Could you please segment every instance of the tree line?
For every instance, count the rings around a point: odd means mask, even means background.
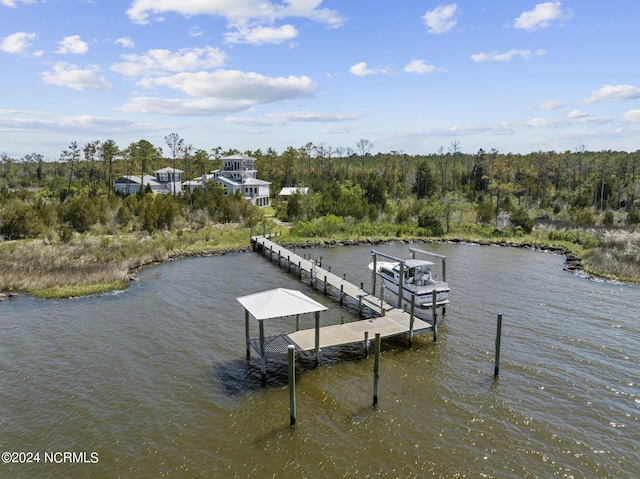
[[[372,153],[374,144],[362,138],[354,147],[332,147],[322,143],[287,148],[280,153],[272,148],[243,152],[255,158],[258,177],[271,183],[272,204],[278,218],[296,223],[302,234],[314,235],[313,226],[318,218],[334,218],[326,223],[383,225],[406,229],[417,234],[439,235],[451,229],[472,211],[472,222],[497,228],[506,225],[530,232],[535,215],[555,218],[577,225],[626,223],[635,224],[639,222],[636,198],[640,165],[640,152],[590,151],[583,145],[566,152],[538,151],[525,154],[502,153],[494,149],[464,153],[458,140],[434,153],[413,155],[398,151]],[[239,195],[226,196],[219,185],[209,182],[206,188],[177,195],[154,195],[147,189],[130,196],[116,194],[113,187],[116,178],[129,175],[144,176],[166,166],[182,170],[184,179],[191,179],[221,167],[220,158],[241,151],[216,147],[209,150],[196,149],[175,133],[170,133],[161,147],[142,139],[121,149],[114,140],[93,141],[81,146],[72,141],[56,160],[47,161],[36,152],[17,159],[0,153],[0,234],[10,238],[44,237],[66,241],[78,232],[148,231],[181,228],[199,228],[215,222],[238,222],[263,219],[264,213]],[[309,194],[295,194],[283,199],[277,197],[280,189],[287,186],[309,187]]]

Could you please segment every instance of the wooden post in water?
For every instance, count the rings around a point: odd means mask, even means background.
[[[361,318],[362,315],[362,303],[363,297],[362,295],[358,295],[358,313]]]
[[[250,345],[249,324],[249,315],[250,317],[249,311],[245,309],[245,329],[246,349],[246,353],[247,359],[250,359]]]
[[[502,314],[498,314],[497,319],[497,331],[495,345],[496,350],[495,351],[495,363],[494,378],[499,376],[499,371],[500,354],[501,338]]]
[[[263,386],[266,382],[266,365],[265,344],[264,323],[261,319],[259,322],[259,328],[260,336],[259,340],[260,344],[261,364],[261,374]]]
[[[340,306],[343,306],[344,296],[344,284],[341,284],[340,287]]]
[[[415,294],[412,294],[411,300],[410,311],[410,317],[409,338],[409,347],[413,346],[412,345],[413,335],[414,322],[415,300]]]
[[[315,366],[319,366],[319,354],[320,346],[319,348],[320,340],[320,315],[319,311],[316,311],[315,314]]]
[[[436,308],[437,300],[437,293],[435,289],[434,289],[432,293],[432,314],[433,312],[432,321],[433,341],[437,343],[437,312]]]
[[[290,255],[288,255],[287,258],[287,265],[288,273],[292,272],[291,271],[291,266]]]
[[[446,282],[446,257],[442,256],[441,260],[442,262],[442,281]]]
[[[298,262],[298,267],[299,279],[302,280],[302,274],[301,261]]]
[[[295,382],[295,345],[288,345],[288,355],[289,377],[289,387],[290,409],[290,427],[294,427],[296,422],[296,405]]]
[[[385,316],[386,313],[384,307],[384,282],[381,282],[380,291],[380,300],[381,316]]]
[[[400,265],[399,277],[398,292],[397,307],[401,309],[402,308],[403,292],[404,272],[405,266],[405,262],[401,260]]]
[[[324,294],[326,297],[327,293],[327,275],[325,275],[324,278]]]
[[[380,333],[375,333],[375,348],[374,371],[374,381],[373,402],[373,406],[376,407],[378,403],[378,398],[379,376],[379,361],[381,345],[381,338]]]

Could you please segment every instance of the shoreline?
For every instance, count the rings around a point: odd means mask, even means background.
[[[564,246],[539,244],[528,242],[514,242],[503,240],[498,241],[478,240],[468,240],[455,237],[442,239],[432,238],[410,238],[376,239],[368,238],[364,239],[281,241],[282,246],[290,248],[323,248],[389,244],[431,244],[435,243],[523,248],[566,256],[563,270],[580,276],[589,280],[599,280],[623,283],[627,282],[590,273],[584,270],[580,256]],[[115,291],[124,291],[133,283],[139,283],[138,272],[144,268],[151,265],[191,258],[221,256],[228,254],[252,252],[252,245],[243,245],[188,252],[180,252],[168,254],[166,259],[151,262],[140,265],[128,271],[128,285],[123,288],[111,288],[85,295],[52,297],[48,297],[45,299],[58,299],[100,295]],[[21,294],[37,297],[43,297],[38,295],[23,291],[0,291],[8,299],[12,299]],[[275,239],[282,235],[274,235]]]
[[[447,239],[431,239],[411,238],[403,239],[399,238],[390,240],[384,239],[335,240],[299,241],[284,241],[278,244],[288,248],[323,248],[357,246],[387,244],[435,244],[459,244],[485,246],[494,246],[520,248],[542,251],[565,256],[564,271],[579,274],[588,279],[598,277],[588,273],[583,269],[581,259],[576,253],[562,246],[544,245],[538,245],[530,242],[516,243],[502,240],[494,242],[488,241],[474,241],[466,240],[455,237]],[[177,253],[170,255],[166,262],[189,258],[219,256],[236,253],[252,252],[252,245],[240,247],[226,248],[218,250],[205,250],[201,252]],[[148,265],[142,265],[137,271]],[[602,280],[609,280],[603,276]]]

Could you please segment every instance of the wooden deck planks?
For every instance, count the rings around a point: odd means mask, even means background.
[[[309,261],[262,236],[254,236],[251,240],[263,247],[263,253],[270,250],[272,259],[279,256],[286,262],[287,260],[307,273],[314,276],[316,288],[322,288],[326,279],[327,284],[339,291],[342,289],[343,294],[357,303],[362,296],[362,305],[374,312],[378,317],[336,325],[321,327],[319,349],[335,346],[360,342],[364,341],[366,331],[371,340],[377,332],[383,337],[407,334],[410,330],[411,317],[409,313],[394,307],[338,276]],[[286,341],[293,343],[298,350],[306,351],[315,350],[315,329],[307,329],[284,335]],[[425,333],[432,330],[431,324],[414,316],[413,329],[414,334]],[[382,312],[384,308],[384,317]]]

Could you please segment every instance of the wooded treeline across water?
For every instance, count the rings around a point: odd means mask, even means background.
[[[372,154],[373,143],[363,138],[354,148],[338,148],[310,143],[298,148],[290,147],[280,153],[271,148],[244,152],[255,158],[259,178],[271,182],[272,201],[279,219],[296,222],[310,222],[316,218],[331,216],[346,224],[365,222],[399,226],[400,233],[438,235],[464,223],[522,227],[528,233],[534,217],[552,218],[576,226],[626,224],[636,225],[640,219],[635,203],[640,165],[640,152],[589,151],[583,146],[562,153],[537,151],[525,155],[481,150],[473,154],[463,153],[457,141],[431,155],[411,155],[398,151]],[[113,187],[114,178],[129,175],[143,176],[165,166],[183,170],[183,179],[192,179],[222,166],[219,157],[240,152],[215,147],[209,152],[189,146],[177,133],[165,136],[165,151],[143,139],[122,149],[112,140],[89,142],[81,148],[74,141],[55,161],[46,161],[37,153],[14,159],[3,153],[0,157],[0,233],[12,238],[36,237],[47,233],[64,239],[74,232],[82,233],[92,228],[154,231],[165,229],[205,226],[210,223],[242,222],[251,217],[258,220],[264,215],[240,197],[225,197],[221,187],[213,185],[177,196],[141,194],[124,197],[114,194]],[[277,193],[285,186],[310,187],[310,195],[297,194],[281,200]],[[309,225],[301,225],[299,234],[318,236]]]

